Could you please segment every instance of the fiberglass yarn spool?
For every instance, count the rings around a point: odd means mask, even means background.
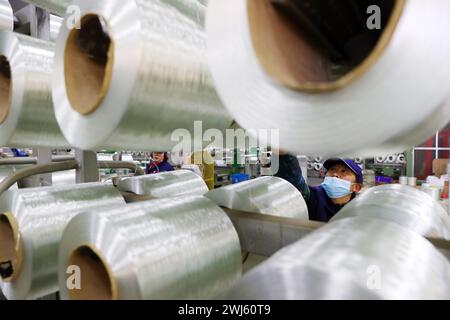
[[[358,217],[336,221],[315,231],[298,242],[283,249],[244,276],[240,282],[230,291],[228,298],[243,300],[303,300],[327,300],[418,299],[450,299],[450,263],[430,242],[413,232],[388,221]]]
[[[400,176],[399,179],[399,184],[405,186],[409,185],[408,184],[408,177],[406,176]]]
[[[206,8],[206,1],[192,0],[160,0],[171,4],[175,6],[184,13],[200,23],[204,21],[204,19]],[[64,16],[68,8],[71,4],[72,0],[24,0],[27,2],[36,6],[57,14],[61,16]],[[3,0],[5,2],[9,1]]]
[[[299,191],[292,185],[288,182],[280,178],[276,177],[267,176],[223,187],[209,192],[206,196],[220,206],[232,209],[283,217],[305,220],[309,220],[308,209],[305,200]]]
[[[64,139],[54,115],[51,93],[51,80],[53,72],[54,50],[54,44],[37,39],[7,31],[0,31],[0,145],[5,145],[17,147],[49,147],[56,148],[69,146],[68,142]]]
[[[6,30],[13,31],[14,27],[14,19],[13,10],[8,0],[0,0],[0,30]]]
[[[321,163],[314,163],[314,170],[317,171],[321,171],[323,168],[323,164]]]
[[[1,277],[0,286],[5,296],[11,300],[36,299],[58,291],[57,269],[58,265],[58,247],[65,227],[72,218],[82,211],[103,206],[126,205],[120,193],[112,186],[103,185],[99,183],[90,183],[67,186],[63,186],[23,189],[5,192],[0,199],[0,249]]]
[[[81,30],[62,28],[57,42],[56,57],[56,71],[53,84],[56,117],[65,136],[72,145],[84,149],[111,148],[125,148],[140,150],[169,150],[180,142],[180,136],[191,139],[194,135],[194,121],[201,121],[202,130],[213,129],[223,131],[231,126],[233,122],[216,93],[207,63],[205,34],[202,27],[175,7],[163,1],[151,0],[139,0],[83,1],[79,0],[72,3],[81,7]]]
[[[390,17],[378,39],[372,46],[366,48],[368,53],[362,61],[346,74],[335,80],[331,77],[329,56],[309,42],[308,32],[297,21],[289,19],[279,11],[273,1],[211,0],[209,4],[206,24],[210,67],[219,93],[225,105],[239,124],[245,128],[280,130],[280,148],[293,152],[328,155],[351,154],[358,150],[378,146],[394,137],[400,137],[430,117],[448,96],[450,79],[450,38],[444,35],[450,27],[450,2],[442,0],[424,2],[420,0],[392,1],[392,6],[381,14]],[[352,119],[351,126],[347,121],[350,114]],[[301,13],[309,14],[302,6]],[[323,6],[323,10],[331,10],[329,6]],[[276,113],[272,106],[277,106]]]
[[[391,164],[395,163],[395,162],[397,158],[397,156],[395,155],[388,155],[385,162],[389,164]]]
[[[188,17],[199,24],[200,26],[204,27],[205,22],[206,10],[207,5],[206,1],[192,0],[162,0],[162,2],[169,4],[174,7],[178,9],[184,15]]]
[[[162,199],[130,204],[116,209],[100,210],[79,215],[72,220],[64,232],[59,252],[59,277],[61,298],[86,300],[115,299],[123,300],[134,299],[210,299],[218,297],[228,290],[241,275],[241,253],[239,239],[232,223],[224,212],[213,203],[204,197],[189,196],[170,199]],[[71,280],[65,270],[72,265],[79,266],[82,274],[81,283],[81,290],[70,290],[66,284]]]
[[[55,43],[59,35],[60,30],[62,26],[63,17],[62,19],[61,17],[54,15],[50,15],[50,40]]]
[[[401,164],[406,164],[406,156],[403,154],[399,154],[397,157],[396,163]]]
[[[67,185],[72,185],[76,184],[76,170],[70,170],[66,171],[58,172],[52,174],[52,186]]]
[[[121,179],[118,186],[119,190],[126,192],[131,192],[140,195],[147,195],[159,198],[172,197],[186,195],[203,195],[208,192],[208,187],[202,178],[193,172],[186,170],[175,170],[177,171],[165,172],[156,174],[125,178]]]
[[[353,200],[334,216],[332,221],[352,217],[359,216],[376,219],[380,219],[394,222],[423,236],[450,239],[450,219],[442,206],[436,201],[423,192],[409,186],[397,185],[384,185],[369,189]]]

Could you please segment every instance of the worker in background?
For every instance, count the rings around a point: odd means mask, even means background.
[[[168,156],[167,152],[152,152],[151,156],[152,160],[146,168],[146,174],[153,174],[157,173],[170,171],[174,171],[174,167],[170,164],[168,160]]]
[[[279,154],[279,170],[276,176],[285,179],[295,186],[302,194],[308,206],[309,216],[310,220],[327,222],[341,209],[349,202],[361,191],[363,180],[362,170],[353,160],[337,158],[327,160],[324,164],[324,168],[327,170],[325,179],[321,186],[311,187],[307,185],[304,178],[297,158],[288,154]]]

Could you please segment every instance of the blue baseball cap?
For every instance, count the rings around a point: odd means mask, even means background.
[[[331,158],[333,159],[329,159],[324,163],[324,167],[327,171],[328,170],[334,165],[339,163],[343,164],[351,170],[356,176],[356,182],[362,184],[363,182],[363,175],[362,170],[359,165],[354,162],[354,161],[350,159],[336,158]]]

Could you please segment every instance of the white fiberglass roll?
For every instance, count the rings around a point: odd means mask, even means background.
[[[254,300],[302,300],[333,300],[418,299],[450,299],[450,263],[430,242],[413,232],[390,222],[359,217],[340,220],[319,229],[293,245],[286,247],[245,275],[227,296],[231,299]]]
[[[114,206],[126,205],[121,195],[113,186],[103,185],[99,183],[66,186],[46,187],[7,191],[0,198],[0,239],[1,289],[6,297],[11,300],[34,299],[45,296],[58,291],[57,266],[58,248],[64,229],[69,221],[81,211],[106,206]]]
[[[70,146],[64,138],[60,130],[54,114],[51,92],[51,81],[53,74],[54,50],[54,44],[8,31],[0,31],[0,145],[16,147],[46,147],[57,148]]]
[[[66,170],[68,171],[57,172],[52,174],[52,185],[54,186],[76,184],[76,170]]]
[[[395,163],[395,162],[397,158],[397,156],[395,155],[388,155],[385,162],[389,164],[391,164]]]
[[[406,176],[400,176],[399,179],[399,184],[405,186],[409,185],[408,184],[408,177]]]
[[[412,187],[416,187],[417,185],[417,177],[408,177],[408,186]]]
[[[59,252],[59,271],[60,293],[62,299],[100,300],[105,299],[118,300],[139,299],[147,300],[172,299],[213,299],[224,293],[237,281],[241,273],[241,253],[239,239],[232,223],[224,212],[205,197],[189,196],[170,199],[162,199],[130,204],[113,210],[98,210],[78,215],[70,223],[64,232]],[[79,291],[69,285],[71,280],[67,270],[69,266],[79,266],[82,277]]]
[[[168,2],[155,0],[135,0],[85,1],[77,0],[72,3],[81,7],[81,30],[62,28],[57,42],[55,75],[53,85],[56,117],[65,136],[72,145],[81,149],[126,148],[138,150],[170,150],[179,143],[180,136],[191,141],[194,136],[194,121],[201,121],[203,131],[214,128],[222,132],[231,126],[233,121],[223,106],[215,90],[206,59],[206,42],[203,27]]]
[[[386,160],[386,156],[377,156],[376,158],[376,162],[379,163],[384,163]]]
[[[159,198],[172,197],[186,195],[203,195],[208,192],[208,187],[202,178],[193,172],[186,170],[175,170],[177,171],[165,172],[156,174],[124,178],[120,180],[118,187],[121,191],[130,192],[140,195],[147,195]]]
[[[406,158],[404,154],[400,154],[397,156],[396,163],[402,164],[405,164],[406,162]]]
[[[54,15],[50,15],[50,40],[54,43],[57,39],[59,35],[60,30],[62,26],[63,17],[62,19],[61,17]]]
[[[277,129],[280,134],[280,145],[282,149],[309,155],[319,153],[325,155],[354,154],[357,150],[375,147],[396,137],[400,137],[429,118],[447,97],[450,89],[450,40],[445,31],[450,29],[450,2],[445,0],[430,1],[412,0],[390,1],[392,8],[381,13],[389,18],[378,40],[361,62],[340,78],[334,79],[329,71],[329,59],[309,41],[308,31],[296,25],[299,21],[286,18],[272,1],[228,0],[209,0],[206,27],[207,31],[209,63],[219,94],[232,115],[240,125],[247,129]],[[322,6],[325,11],[331,6]]]
[[[314,170],[317,171],[321,171],[323,168],[323,164],[321,163],[315,163],[314,166]]]
[[[187,17],[198,23],[199,25],[203,27],[205,23],[206,9],[207,4],[202,2],[201,0],[162,0],[162,1],[176,8]]]
[[[409,186],[397,185],[384,185],[369,189],[348,204],[333,217],[332,221],[343,219],[350,217],[360,216],[369,218],[387,220],[398,224],[424,236],[443,238],[450,240],[450,219],[444,209],[438,202],[428,195],[423,192]]]
[[[14,27],[14,19],[13,10],[8,0],[0,0],[0,30],[6,30],[13,31]]]
[[[226,208],[277,216],[307,220],[309,219],[307,205],[301,193],[292,185],[288,182],[280,178],[276,177],[267,176],[223,187],[209,192],[206,196],[217,204]]]

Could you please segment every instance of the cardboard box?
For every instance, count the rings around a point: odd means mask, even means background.
[[[442,177],[440,176],[447,173],[447,165],[450,164],[450,159],[435,159],[433,162],[432,166],[433,172],[437,177]]]

